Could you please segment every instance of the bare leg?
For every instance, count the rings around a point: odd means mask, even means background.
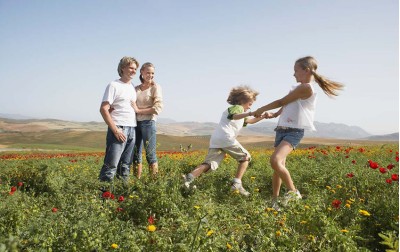
[[[202,164],[201,164],[194,169],[191,173],[194,178],[199,177],[202,173],[206,172],[211,168],[209,164],[204,163]]]
[[[134,167],[135,172],[136,170],[136,175],[138,179],[140,179],[142,174],[142,165],[140,162],[139,164],[135,164]]]
[[[282,182],[284,183],[287,188],[291,191],[295,191],[296,189],[293,182],[289,172],[285,166],[286,157],[293,149],[292,145],[286,141],[282,141],[276,148],[270,159],[271,166],[274,171],[273,178],[272,183],[273,181],[273,197],[275,198],[279,196],[280,187]]]
[[[238,169],[237,168],[236,178],[241,180],[248,166],[249,162],[250,161],[242,161],[244,162],[239,162]]]
[[[150,171],[153,176],[157,175],[158,171],[158,163],[154,163],[152,164],[151,164],[149,168],[150,168]]]

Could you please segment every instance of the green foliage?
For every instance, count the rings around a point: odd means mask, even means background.
[[[190,171],[203,162],[206,152],[158,152],[160,172],[157,178],[152,178],[145,169],[141,181],[132,176],[128,185],[116,180],[112,184],[98,182],[97,178],[102,162],[102,156],[92,154],[50,155],[0,155],[0,234],[0,251],[227,251],[385,251],[398,251],[398,216],[399,208],[398,181],[392,179],[392,175],[398,174],[398,145],[361,147],[321,147],[296,150],[287,159],[287,166],[297,187],[303,195],[303,200],[294,202],[280,212],[275,212],[270,206],[272,186],[271,180],[272,170],[268,161],[273,150],[250,150],[253,159],[243,179],[244,187],[252,193],[248,198],[230,191],[231,180],[236,171],[237,162],[228,156],[216,171],[202,175],[195,182],[197,190],[185,191],[181,186],[181,175]],[[376,162],[380,166],[375,169],[370,168],[368,160]],[[103,192],[111,192],[115,199],[103,197]],[[395,165],[392,169],[385,168],[391,164]]]

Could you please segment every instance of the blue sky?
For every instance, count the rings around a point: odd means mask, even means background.
[[[38,118],[50,118],[78,121],[102,121],[99,108],[105,87],[110,81],[118,78],[117,67],[119,60],[124,56],[134,56],[140,63],[151,62],[156,66],[155,79],[163,88],[165,108],[160,117],[183,121],[218,122],[222,112],[227,106],[226,99],[231,88],[245,83],[260,92],[253,109],[283,97],[295,83],[293,75],[293,64],[297,58],[309,55],[315,56],[319,63],[318,73],[346,84],[346,89],[335,99],[328,98],[318,87],[317,121],[326,123],[333,122],[359,126],[373,134],[397,133],[399,126],[399,5],[397,0],[367,1],[356,0],[314,1],[287,0],[283,1],[183,1],[166,0],[144,1],[56,1],[0,0],[0,82],[2,97],[0,101],[0,113],[23,115]],[[134,84],[140,84],[137,77]]]

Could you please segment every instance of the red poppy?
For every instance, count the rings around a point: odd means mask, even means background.
[[[398,181],[399,179],[399,175],[397,174],[393,174],[392,173],[391,178],[393,181]]]
[[[356,164],[356,160],[352,160],[352,163],[355,164]]]
[[[366,151],[365,150],[364,148],[359,148],[358,151],[362,153]]]
[[[377,169],[379,167],[378,163],[374,162],[370,160],[368,161],[369,163],[370,168],[375,169]]]
[[[389,164],[387,167],[387,169],[391,170],[392,169],[395,167],[393,164]]]
[[[378,169],[380,170],[379,171],[383,174],[387,172],[387,169],[382,167]]]
[[[118,201],[119,202],[120,202],[124,201],[124,197],[123,196],[119,196]]]
[[[351,172],[352,173],[348,173],[346,176],[349,178],[355,177],[353,176],[355,175]]]
[[[124,209],[119,207],[115,210],[118,212],[122,212],[123,210]]]
[[[154,217],[152,216],[151,215],[148,219],[149,224],[152,225],[154,224]]]
[[[386,178],[386,183],[391,184],[392,184],[392,180],[388,178],[387,180]]]
[[[54,212],[54,213],[58,211],[58,209],[54,207],[53,209],[52,207],[52,212]]]
[[[339,209],[342,202],[339,200],[336,199],[332,201],[332,207],[333,207],[337,209]]]
[[[17,187],[13,186],[11,188],[11,192],[14,193],[17,189]]]
[[[345,158],[349,158],[348,154],[347,156],[346,154]]]
[[[399,156],[396,156],[396,161],[399,162]]]
[[[17,186],[18,184],[18,187],[22,187],[23,186],[23,182],[18,182]]]
[[[108,191],[107,191],[103,193],[102,196],[104,198],[110,198],[111,197],[111,193]]]
[[[107,191],[103,193],[102,196],[103,198],[107,198],[114,199],[115,197],[111,192]]]

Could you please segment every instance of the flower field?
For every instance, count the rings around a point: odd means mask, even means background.
[[[253,160],[243,178],[243,186],[252,193],[248,198],[230,190],[230,182],[236,170],[237,164],[232,158],[226,158],[217,171],[203,175],[195,181],[197,190],[186,192],[181,187],[181,174],[189,172],[205,158],[206,151],[184,152],[158,152],[160,171],[158,178],[150,178],[146,170],[141,181],[132,176],[128,186],[117,180],[112,184],[101,183],[96,179],[102,164],[103,153],[40,153],[0,154],[0,251],[386,251],[398,251],[399,199],[399,185],[398,144],[366,146],[322,146],[299,149],[290,154],[287,160],[287,166],[297,187],[303,195],[303,199],[290,205],[278,213],[270,207],[272,185],[269,158],[273,150],[250,149]]]

